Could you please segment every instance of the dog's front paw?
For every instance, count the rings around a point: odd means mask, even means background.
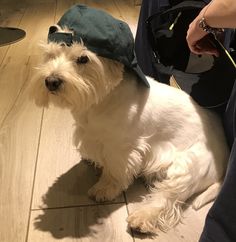
[[[104,184],[101,182],[97,182],[93,187],[89,189],[88,194],[90,197],[94,199],[98,202],[111,201],[115,199],[122,191],[121,189],[113,184]]]
[[[127,220],[129,227],[130,227],[135,230],[142,233],[156,233],[157,231],[157,227],[156,222],[157,218],[154,217],[153,214],[148,211],[148,209],[141,209],[132,213],[128,216]]]

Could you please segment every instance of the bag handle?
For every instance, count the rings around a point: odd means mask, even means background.
[[[184,1],[172,7],[161,13],[157,13],[149,17],[146,22],[148,25],[152,20],[152,19],[156,17],[157,16],[168,14],[169,12],[180,11],[190,9],[202,9],[207,4],[203,1]]]
[[[173,6],[178,4],[183,1],[180,0],[169,0],[170,5]],[[210,0],[200,0],[198,1],[206,2],[204,3],[208,4],[212,1]],[[197,1],[197,0],[196,0],[196,1]]]

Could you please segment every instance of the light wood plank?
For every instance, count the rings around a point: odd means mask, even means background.
[[[20,62],[19,60],[16,60],[11,57],[7,56],[5,60],[0,69],[1,74],[0,77],[0,90],[1,88],[0,95],[0,126],[8,113],[11,109],[16,101],[16,100],[20,93],[22,88],[26,82],[31,72],[31,63],[33,62],[29,62],[29,58],[24,61]],[[21,68],[18,68],[20,64]]]
[[[155,241],[162,242],[198,242],[203,228],[205,219],[204,218],[212,204],[208,204],[197,212],[192,209],[193,208],[188,208],[184,213],[184,217],[183,221],[174,228],[165,233],[164,232],[160,232],[156,235],[152,236],[148,236],[135,233],[134,234],[135,242],[151,242]]]
[[[78,4],[84,4],[90,7],[91,7],[103,10],[118,18],[120,18],[120,14],[116,6],[113,1],[114,0],[103,0],[102,2],[91,0],[70,0],[66,1],[62,0],[58,0],[57,3],[57,11],[55,21],[56,19],[56,23],[65,12],[67,10],[72,6]]]
[[[46,31],[48,27],[48,22],[53,20],[54,16],[49,16],[45,15],[45,12],[55,9],[55,6],[51,4],[38,4],[28,7],[21,22],[19,27],[23,28],[27,33],[26,38],[21,41],[14,44],[9,47],[7,55],[5,57],[0,70],[1,73],[0,78],[0,87],[2,91],[0,98],[0,125],[5,116],[13,105],[19,93],[20,88],[22,87],[25,82],[28,72],[27,70],[29,70],[35,66],[29,66],[28,61],[30,56],[31,56],[35,53],[39,52],[38,44],[39,40],[43,35],[43,31],[38,31],[38,28],[33,27],[32,23],[36,23],[41,21],[41,17],[43,17],[42,23],[38,26]],[[37,65],[35,61],[33,65]]]
[[[17,26],[27,31],[27,35],[25,39],[4,49],[0,47],[0,61],[4,60],[0,68],[0,122],[2,126],[0,133],[0,242],[20,242],[25,241],[29,214],[31,206],[31,199],[34,176],[34,170],[37,168],[32,205],[33,209],[41,207],[53,208],[69,206],[70,208],[32,211],[28,241],[32,242],[51,241],[132,241],[132,236],[126,232],[127,224],[124,220],[127,216],[123,198],[114,201],[122,204],[102,205],[97,205],[87,197],[87,190],[95,183],[98,178],[94,169],[85,163],[79,162],[79,156],[73,145],[73,120],[68,110],[52,107],[45,111],[39,153],[37,152],[42,114],[42,110],[26,99],[27,93],[27,82],[33,74],[32,67],[37,65],[41,52],[37,45],[40,40],[46,40],[49,26],[56,22],[69,7],[77,3],[84,3],[90,6],[99,8],[109,12],[115,17],[126,21],[131,27],[133,33],[135,33],[140,7],[133,7],[133,0],[106,0],[102,1],[88,0],[23,0],[19,3],[15,0],[0,0],[0,13],[5,5],[4,16],[8,16],[0,24]],[[205,215],[210,205],[196,213],[190,209],[186,211],[184,223],[166,234],[161,233],[153,239],[135,236],[135,241],[153,241],[172,242],[181,241],[192,242],[197,241]],[[133,186],[127,193],[130,211],[134,208],[133,204],[139,196],[146,193],[144,188]],[[38,153],[38,163],[35,167],[36,157]],[[81,207],[72,207],[70,206],[85,205]],[[133,188],[132,197],[129,193]]]
[[[8,55],[13,57],[18,56],[22,59],[27,59],[30,55],[34,55],[41,54],[41,49],[40,51],[39,45],[40,41],[47,41],[48,28],[54,21],[56,6],[55,2],[51,3],[43,3],[33,4],[29,5],[19,26],[19,28],[26,30],[26,37],[22,40],[9,47]]]
[[[69,111],[55,106],[50,106],[45,112],[42,130],[39,152],[38,164],[35,182],[33,204],[32,208],[47,207],[51,208],[56,207],[74,206],[79,205],[94,204],[95,202],[88,197],[87,192],[92,185],[94,185],[98,179],[94,167],[89,165],[85,162],[80,162],[80,156],[73,143],[74,135],[74,121]],[[114,202],[121,202],[125,200],[122,195]]]
[[[142,4],[142,0],[134,0],[134,4],[137,5],[141,5]]]
[[[9,3],[7,4],[1,4],[0,7],[0,26],[3,27],[18,27],[23,16],[25,11],[26,7],[21,4],[15,4]],[[6,54],[8,49],[9,49],[10,45],[6,45],[8,46],[1,46],[0,49],[0,67]]]
[[[38,37],[42,33],[31,23],[36,23],[40,21],[42,16],[45,18],[42,22],[45,24],[53,16],[40,15],[46,11],[53,10],[53,5],[46,4],[41,8],[42,5],[38,4],[36,6],[28,6],[19,27],[27,31],[27,37],[23,40],[15,44],[10,46],[7,54],[1,66],[0,85],[0,128],[0,163],[1,167],[0,172],[0,213],[1,217],[0,224],[0,242],[18,242],[25,241],[32,195],[32,191],[35,167],[42,114],[42,109],[37,107],[27,99],[28,94],[27,83],[34,76],[33,68],[36,64],[38,56],[32,56],[33,52],[36,48],[35,42],[31,42],[34,38],[35,33]]]
[[[134,5],[135,4],[131,1],[121,0],[113,0],[115,4],[118,9],[120,14],[120,18],[127,23],[128,23],[133,34],[135,37],[137,27],[138,19],[140,11],[140,6]]]
[[[207,212],[211,206],[213,204],[209,204],[197,212],[192,209],[193,208],[188,208],[184,213],[184,217],[183,222],[179,224],[174,228],[165,233],[164,232],[160,232],[156,235],[152,236],[148,236],[139,234],[134,234],[135,241],[138,242],[151,242],[155,241],[162,242],[198,242],[203,228],[204,222],[204,218]]]
[[[4,121],[1,126],[0,133],[0,218],[0,242],[21,242],[25,241],[25,237],[27,232],[27,228],[31,199],[33,182],[38,143],[42,115],[42,109],[37,108],[33,103],[29,102],[27,95],[27,89],[23,89],[15,102],[13,107],[8,113]],[[15,82],[15,79],[8,79],[8,82]],[[4,89],[0,89],[0,96],[2,96]],[[22,78],[30,78],[31,74],[28,76],[22,76]],[[30,71],[26,70],[26,75]]]
[[[39,159],[36,177],[33,202],[33,208],[46,207],[59,207],[90,204],[94,204],[94,201],[88,198],[87,193],[88,190],[98,179],[93,168],[87,166],[87,164],[80,162],[80,157],[73,143],[73,135],[74,131],[73,127],[74,121],[69,111],[51,106],[49,109],[45,110],[45,113],[39,152]],[[103,1],[102,4],[94,1],[83,0],[79,2],[95,7],[98,7],[102,9],[109,9],[118,14],[118,12],[113,3],[109,1]],[[60,0],[57,5],[56,18],[58,18],[72,5],[72,1],[65,2]],[[124,201],[123,194],[114,202],[120,202]],[[47,174],[47,179],[44,178],[46,171],[50,171]],[[75,0],[73,4],[77,4]]]
[[[93,206],[74,208],[34,211],[32,213],[29,233],[28,242],[53,242],[59,240],[63,242],[70,242],[74,241],[81,242],[129,242],[133,241],[132,236],[127,231],[125,220],[127,216],[126,206],[121,204],[117,204],[115,205]]]
[[[209,209],[213,205],[210,203],[197,211],[193,210],[190,205],[184,212],[183,215],[183,219],[181,223],[180,223],[174,228],[165,233],[160,231],[156,236],[152,236],[142,235],[134,232],[135,240],[137,242],[149,242],[153,241],[164,242],[198,242],[200,236],[204,225],[206,215]],[[129,213],[130,213],[139,207],[142,200],[141,196],[146,196],[148,193],[140,179],[127,190],[126,195],[128,206]]]
[[[66,1],[62,0],[58,0],[57,3],[56,13],[55,20],[55,24],[56,24],[65,12],[66,11],[71,7],[76,4],[75,1],[76,0],[68,0]],[[82,3],[82,2],[83,1],[79,2]]]
[[[21,22],[20,26],[27,31],[27,35],[28,37],[21,41],[13,45],[11,45],[6,56],[5,57],[4,61],[1,66],[0,73],[1,71],[0,80],[0,86],[1,90],[0,101],[1,105],[0,106],[0,126],[6,116],[13,106],[19,94],[21,89],[25,82],[29,74],[29,72],[33,67],[29,65],[29,56],[33,54],[33,49],[38,49],[36,42],[33,47],[27,51],[29,39],[30,37],[34,36],[34,29],[32,28],[31,19],[35,22],[37,17],[33,16],[30,12],[35,12],[39,13],[38,22],[40,18],[40,12],[44,12],[46,8],[47,9],[52,8],[52,5],[46,3],[46,7],[44,5],[40,11],[40,5],[29,7],[26,12],[27,12]],[[48,20],[49,18],[44,18]],[[33,63],[36,65],[36,62]]]
[[[77,0],[76,2],[85,4],[91,7],[103,10],[104,11],[108,12],[115,17],[119,18],[119,13],[113,1],[114,0],[103,0],[102,2],[91,0],[85,0],[81,1]]]
[[[41,3],[47,3],[51,2],[52,3],[56,1],[54,0],[23,0],[19,1],[13,0],[0,0],[0,4],[12,4],[10,3],[18,4],[20,2],[22,4],[29,5]]]
[[[0,13],[0,26],[3,27],[10,27],[18,26],[22,18],[27,7],[25,4],[19,3],[13,3],[9,2],[7,3],[0,3],[1,4]]]

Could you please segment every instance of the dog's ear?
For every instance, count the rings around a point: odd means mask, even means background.
[[[59,27],[56,25],[52,25],[54,26],[50,26],[49,30],[49,34],[51,34],[59,31]]]

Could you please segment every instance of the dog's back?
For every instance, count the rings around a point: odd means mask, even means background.
[[[142,146],[146,148],[149,144],[149,149],[142,152],[146,154],[143,164],[143,168],[141,174],[145,176],[148,182],[152,182],[157,192],[153,192],[149,198],[149,205],[145,208],[155,215],[151,215],[147,220],[152,220],[154,216],[159,217],[159,222],[158,227],[165,231],[169,227],[173,227],[180,219],[180,203],[184,202],[194,194],[203,192],[193,201],[193,208],[198,209],[216,197],[220,189],[225,172],[229,155],[229,151],[220,118],[214,113],[201,107],[193,101],[189,95],[178,89],[157,82],[149,78],[150,90],[139,89],[140,98],[137,102],[146,103],[142,105],[138,128],[144,132],[139,134],[139,145],[141,142],[140,137],[144,137]],[[146,216],[141,214],[145,211],[142,210],[131,215],[128,220],[131,227],[140,229],[144,231],[152,231],[153,227],[141,221],[147,221]]]

